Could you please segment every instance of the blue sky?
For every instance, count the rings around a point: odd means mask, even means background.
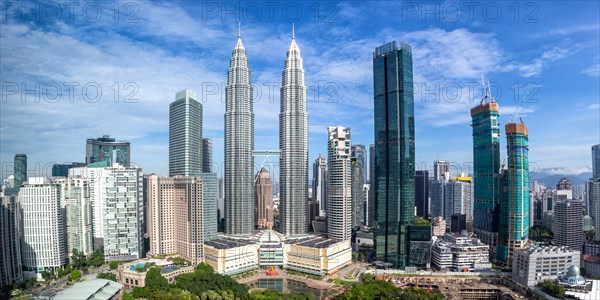
[[[0,23],[0,72],[2,92],[0,131],[2,174],[11,173],[14,153],[28,154],[30,174],[48,174],[52,163],[85,160],[85,139],[106,134],[132,143],[132,160],[149,173],[168,174],[168,106],[179,90],[189,87],[201,95],[204,109],[204,136],[214,140],[214,160],[220,164],[223,158],[224,86],[230,55],[236,40],[239,21],[251,68],[256,93],[255,100],[255,149],[276,149],[278,144],[279,86],[286,51],[291,39],[291,22],[295,23],[296,38],[304,60],[308,93],[310,162],[326,150],[326,127],[332,125],[350,126],[354,144],[373,143],[372,51],[375,47],[391,40],[404,41],[412,46],[415,88],[416,160],[418,169],[431,169],[433,160],[446,158],[466,173],[473,156],[469,109],[481,100],[481,75],[491,82],[493,93],[500,105],[502,125],[510,118],[521,117],[529,129],[531,171],[543,170],[549,173],[574,174],[591,171],[591,145],[600,143],[600,7],[597,1],[489,2],[347,2],[163,2],[93,2],[77,1],[69,3],[3,2]],[[502,136],[502,151],[505,156],[506,139]]]

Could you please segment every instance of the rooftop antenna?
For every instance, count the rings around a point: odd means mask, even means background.
[[[522,108],[522,107],[523,106],[519,105],[518,109],[514,117],[515,122],[517,119],[518,118],[521,122],[522,123],[523,123],[522,119],[519,116],[520,112]],[[526,94],[523,98],[522,103],[524,102],[527,96]]]
[[[483,74],[481,74],[482,86],[484,95],[480,103],[481,104],[485,101],[487,101],[488,95],[485,83]]]
[[[494,101],[493,95],[491,93],[491,85],[489,81],[488,82],[487,88],[488,90],[486,94],[487,95],[489,94],[490,101]]]
[[[295,39],[294,24],[294,22],[292,22],[292,39]]]
[[[238,38],[241,38],[241,23],[242,22],[238,21]]]

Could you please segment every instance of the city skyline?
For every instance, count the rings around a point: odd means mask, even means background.
[[[429,26],[417,16],[399,16],[402,27],[375,22],[368,30],[358,30],[361,23],[367,21],[359,3],[351,6],[341,3],[336,6],[335,22],[318,21],[309,16],[295,22],[297,35],[302,37],[308,95],[310,161],[325,152],[326,126],[337,124],[353,128],[353,141],[358,144],[372,144],[372,80],[369,52],[377,45],[390,40],[402,40],[412,45],[415,52],[415,83],[424,83],[433,93],[415,93],[416,166],[419,170],[424,162],[429,170],[434,159],[438,158],[461,164],[472,161],[468,111],[481,97],[480,86],[473,86],[473,95],[463,103],[424,101],[435,93],[435,83],[479,83],[481,74],[504,92],[500,95],[493,89],[500,108],[500,125],[506,124],[518,112],[532,133],[530,161],[539,169],[559,168],[561,173],[591,171],[589,148],[600,141],[597,137],[599,109],[597,83],[598,64],[597,16],[577,17],[590,22],[574,24],[570,27],[558,26],[563,18],[569,18],[572,13],[539,3],[540,12],[533,23],[525,23],[523,13],[517,23],[504,5],[506,12],[493,30],[485,26],[486,17],[479,13],[480,23],[463,18],[455,23]],[[185,88],[199,91],[201,97],[205,96],[212,83],[225,83],[226,58],[238,25],[235,20],[210,17],[194,21],[191,16],[196,6],[180,3],[174,12],[189,30],[164,18],[157,12],[165,4],[139,3],[138,23],[122,23],[109,31],[105,23],[79,19],[56,26],[36,22],[28,23],[22,18],[6,16],[2,38],[2,54],[21,50],[22,39],[49,50],[43,56],[30,58],[41,66],[38,76],[30,68],[20,68],[20,61],[3,61],[2,76],[31,87],[35,83],[59,82],[98,83],[104,95],[95,104],[80,100],[70,103],[63,89],[63,97],[54,103],[42,98],[38,104],[30,93],[22,104],[20,92],[12,95],[3,89],[1,136],[2,141],[1,162],[10,163],[15,153],[27,153],[32,171],[39,164],[84,161],[84,139],[107,134],[131,142],[131,161],[147,171],[166,176],[168,164],[168,132],[167,103],[175,92]],[[280,18],[274,21],[252,22],[241,19],[249,59],[253,62],[253,82],[262,87],[262,97],[255,102],[257,124],[255,149],[277,149],[277,139],[268,133],[277,128],[278,95],[280,66],[289,38],[291,20]],[[205,107],[206,127],[203,136],[214,140],[215,163],[223,162],[223,133],[224,91],[220,90],[200,103]],[[85,50],[74,56],[78,63],[63,62],[61,75],[52,72],[63,53],[59,46],[49,43],[51,37]],[[335,102],[315,101],[313,85],[320,81],[322,85],[332,81],[336,84]],[[522,88],[532,82],[537,88],[536,95],[513,97],[515,81]],[[521,35],[507,32],[510,26],[527,28],[534,31],[531,42],[518,41]],[[134,55],[148,59],[159,72],[152,71],[131,59]],[[135,87],[126,85],[131,82],[136,83],[138,103],[122,103]],[[43,121],[49,118],[62,121],[50,127],[40,127],[30,119]],[[92,34],[88,37],[74,26],[85,22]],[[86,116],[91,112],[104,114],[102,120],[91,120]],[[544,30],[550,30],[559,42],[541,36]],[[129,126],[123,126],[117,121],[125,117],[135,121]],[[126,30],[136,25],[145,30],[137,35]],[[556,87],[557,79],[567,88],[568,94]],[[153,23],[170,25],[148,31]],[[97,34],[102,30],[108,30],[111,40]],[[594,11],[598,4],[586,3],[587,10]],[[426,62],[434,57],[440,60],[439,66]],[[82,69],[99,69],[93,74],[83,74]],[[99,63],[108,64],[108,71],[97,67]],[[113,98],[115,89],[120,91],[118,102]],[[307,33],[314,31],[321,32],[316,37]],[[273,83],[270,95],[266,83]],[[329,95],[322,88],[320,98]],[[501,157],[506,157],[505,149],[501,146]],[[140,77],[132,72],[152,75]],[[565,71],[574,78],[565,79]],[[59,136],[62,143],[52,143]],[[587,132],[573,136],[572,132]],[[378,9],[376,14],[387,15]],[[124,50],[115,53],[117,46]],[[573,130],[562,130],[566,126]]]

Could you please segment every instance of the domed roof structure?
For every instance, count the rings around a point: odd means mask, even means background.
[[[573,265],[568,268],[566,275],[562,276],[559,280],[559,283],[570,286],[584,285],[586,282],[585,278],[584,278],[580,275],[580,271],[578,266]]]

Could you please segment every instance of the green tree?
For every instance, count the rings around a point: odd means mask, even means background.
[[[101,279],[105,279],[110,280],[117,282],[117,278],[116,274],[115,274],[108,272],[102,272],[98,274],[97,273],[97,278]]]
[[[189,291],[192,294],[201,297],[202,293],[211,290],[218,292],[223,297],[222,291],[227,291],[228,294],[233,294],[235,299],[245,300],[246,299],[251,299],[246,286],[238,283],[229,276],[225,276],[215,273],[210,265],[206,264],[200,264],[194,273],[188,273],[177,276],[176,281],[176,287],[180,289]]]
[[[431,223],[426,219],[420,218],[419,216],[415,216],[413,220],[413,224],[416,225],[431,225]]]
[[[134,294],[130,293],[124,292],[123,295],[122,300],[133,300],[137,299],[132,295]]]
[[[544,292],[556,298],[562,299],[565,293],[565,288],[561,285],[552,280],[546,280],[537,284],[538,287]]]
[[[118,268],[119,264],[117,261],[113,261],[109,263],[109,266],[111,270],[114,270]]]
[[[79,270],[74,270],[70,273],[69,278],[69,280],[74,281],[78,281],[81,277],[81,271]]]
[[[146,287],[150,289],[151,290],[158,290],[167,289],[169,285],[167,279],[162,276],[161,272],[159,267],[152,267],[146,274],[145,283]]]
[[[54,279],[54,274],[53,272],[48,270],[44,270],[41,274],[43,279],[47,282],[46,283],[47,285],[50,281],[50,280]]]
[[[209,264],[205,263],[201,263],[196,267],[196,271],[202,273],[210,274],[214,273],[214,269]]]
[[[26,290],[29,289],[33,288],[38,282],[37,281],[35,278],[28,278],[27,280],[22,283],[21,287]]]
[[[132,295],[135,299],[142,298],[149,298],[152,294],[152,293],[149,289],[137,287],[133,287]]]
[[[336,300],[355,299],[371,300],[384,299],[418,300],[440,300],[444,298],[440,294],[427,291],[419,288],[413,287],[402,289],[396,287],[391,283],[383,281],[373,281],[369,278],[366,280],[370,283],[365,283],[354,287],[335,297]]]
[[[104,252],[102,247],[100,248],[95,250],[92,254],[90,258],[87,262],[87,265],[98,267],[104,264]]]
[[[80,269],[86,266],[88,262],[86,257],[83,252],[78,251],[77,249],[73,249],[73,251],[71,259],[71,263],[75,269]]]
[[[363,283],[368,284],[368,283],[372,283],[374,282],[374,278],[372,274],[368,273],[365,273],[362,277],[362,279]]]
[[[174,258],[173,259],[173,263],[176,265],[184,265],[188,262],[184,261],[186,260],[178,256]]]

